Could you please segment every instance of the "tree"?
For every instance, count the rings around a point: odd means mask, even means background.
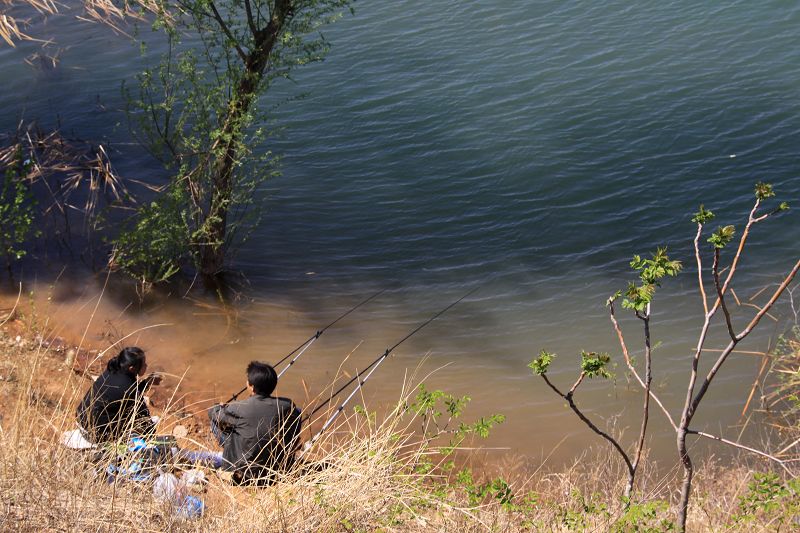
[[[150,204],[144,216],[160,215],[166,222],[151,229],[158,234],[141,239],[130,238],[130,233],[142,230],[136,221],[121,238],[114,257],[117,264],[130,271],[143,267],[135,258],[144,256],[136,245],[147,247],[152,238],[166,238],[165,232],[184,227],[186,247],[175,254],[191,258],[202,277],[213,286],[226,265],[226,256],[237,227],[252,205],[254,193],[260,183],[277,172],[277,160],[264,144],[267,134],[264,128],[265,118],[258,106],[259,99],[275,79],[289,77],[293,68],[323,59],[329,44],[319,32],[320,27],[339,18],[351,0],[160,0],[156,25],[167,33],[168,50],[159,67],[142,73],[138,98],[132,99],[131,111],[152,150],[174,173],[166,192]],[[187,45],[180,38],[187,32],[199,39],[199,44]],[[180,263],[182,257],[172,257],[170,261]]]
[[[616,438],[598,428],[575,404],[573,397],[577,389],[584,379],[597,377],[608,378],[612,376],[606,367],[611,357],[605,353],[581,352],[581,370],[577,380],[565,394],[553,384],[547,376],[547,371],[555,355],[542,350],[538,358],[533,360],[529,366],[535,374],[541,376],[548,386],[566,401],[575,414],[593,431],[608,441],[620,455],[626,465],[628,476],[623,495],[627,503],[630,502],[635,483],[635,479],[642,455],[649,421],[650,394],[652,378],[652,350],[650,334],[651,303],[657,287],[665,276],[675,277],[682,267],[679,261],[670,260],[666,248],[659,248],[653,255],[652,259],[644,259],[637,254],[630,263],[631,267],[639,273],[640,284],[631,282],[625,292],[623,307],[632,310],[643,323],[644,331],[645,379],[640,381],[644,389],[641,427],[633,454],[629,454]],[[624,294],[619,290],[606,303],[613,311],[613,303]],[[625,349],[626,363],[631,361]]]
[[[690,434],[706,437],[768,458],[785,467],[782,461],[769,454],[690,427],[693,417],[718,371],[739,343],[753,331],[763,317],[773,306],[794,278],[800,268],[800,259],[784,278],[765,305],[761,307],[744,328],[736,333],[725,299],[726,294],[729,290],[752,226],[765,220],[770,216],[788,209],[788,204],[782,203],[772,210],[765,213],[758,213],[762,203],[775,195],[771,185],[759,182],[755,187],[755,201],[723,283],[720,265],[722,251],[734,238],[735,228],[730,225],[718,228],[707,241],[713,246],[713,260],[711,268],[717,300],[709,307],[702,276],[703,264],[699,244],[704,225],[715,217],[712,213],[701,207],[692,220],[697,226],[697,232],[694,240],[695,254],[699,275],[698,284],[704,311],[704,321],[693,358],[685,402],[677,425],[670,419],[676,430],[679,456],[684,469],[679,505],[678,524],[681,530],[685,529],[693,472],[693,466],[686,444],[686,438]],[[698,376],[698,367],[713,317],[721,307],[730,340],[717,359],[695,393]]]
[[[707,240],[713,251],[711,271],[717,297],[714,304],[709,306],[703,275],[703,264],[700,243],[704,225],[714,219],[714,214],[702,205],[691,221],[698,226],[694,241],[695,258],[698,271],[698,284],[704,311],[704,320],[693,357],[685,402],[678,421],[674,418],[651,388],[651,356],[650,309],[655,291],[663,277],[677,275],[681,268],[680,262],[669,260],[664,249],[658,249],[649,260],[636,255],[630,264],[639,274],[641,284],[630,283],[626,291],[618,291],[607,302],[611,321],[618,338],[626,366],[644,391],[642,423],[635,450],[632,456],[616,439],[602,431],[582,413],[573,400],[574,393],[585,377],[609,377],[605,366],[611,359],[607,354],[583,353],[580,376],[568,392],[564,393],[551,382],[546,374],[554,356],[544,350],[529,365],[535,374],[540,375],[551,389],[567,401],[570,407],[588,427],[609,441],[625,462],[629,473],[624,495],[629,502],[646,434],[651,399],[657,404],[675,431],[679,459],[684,471],[678,508],[678,525],[681,531],[685,530],[694,469],[686,443],[687,435],[704,437],[757,455],[775,462],[788,471],[787,462],[779,456],[691,427],[692,419],[718,371],[740,342],[751,333],[784,292],[800,270],[799,259],[774,291],[769,299],[737,334],[725,297],[729,291],[752,226],[788,209],[785,201],[766,213],[759,212],[763,202],[774,196],[772,185],[759,182],[755,187],[755,202],[724,280],[721,279],[721,252],[734,240],[735,228],[731,225],[719,227]],[[630,310],[642,321],[644,332],[644,379],[637,371],[615,313],[615,302],[624,295],[623,308]],[[712,319],[719,309],[723,310],[725,326],[730,339],[697,389],[699,360],[704,351]]]

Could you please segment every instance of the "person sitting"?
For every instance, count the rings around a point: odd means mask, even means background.
[[[144,379],[138,379],[144,376],[147,369],[146,353],[138,347],[126,347],[107,363],[106,370],[98,377],[77,408],[77,417],[79,425],[92,443],[98,444],[123,441],[134,435],[147,437],[155,433],[155,425],[145,402],[144,393],[152,385],[160,385],[161,377],[157,375],[152,375]]]
[[[208,411],[212,432],[223,447],[222,469],[233,472],[233,481],[249,483],[273,483],[275,472],[288,470],[293,463],[300,430],[300,412],[290,399],[271,396],[277,385],[277,375],[273,367],[265,363],[253,361],[246,368],[247,386],[252,395],[246,400],[212,406]]]

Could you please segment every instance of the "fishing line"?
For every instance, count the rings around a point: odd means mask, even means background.
[[[473,289],[457,300],[441,310],[404,337],[393,346],[389,348],[365,368],[359,372],[327,399],[303,419],[307,422],[312,416],[325,406],[356,380],[359,380],[358,385],[340,405],[324,424],[321,430],[318,432],[306,443],[305,447],[306,451],[332,423],[337,416],[343,411],[345,406],[360,389],[383,361],[398,347],[411,337],[444,313],[478,290],[480,286]],[[366,373],[367,374],[362,381],[360,377]]]
[[[299,358],[313,342],[317,340],[326,330],[330,328],[363,305],[382,294],[386,289],[378,291],[341,315],[332,322],[318,331],[272,366],[273,368],[278,366],[297,353],[297,354],[277,376],[280,378]],[[230,403],[236,400],[241,393],[248,389],[245,387],[233,395],[226,403]]]

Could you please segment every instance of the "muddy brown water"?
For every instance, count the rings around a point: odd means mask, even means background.
[[[92,282],[78,291],[39,287],[24,303],[40,326],[71,344],[104,348],[119,340],[107,353],[115,353],[121,345],[138,345],[147,351],[150,368],[168,375],[162,386],[196,413],[229,397],[245,385],[244,367],[250,360],[277,361],[363,298],[347,297],[338,302],[324,301],[334,312],[291,305],[291,301],[253,301],[237,308],[237,316],[227,315],[213,302],[167,299],[143,312],[135,305],[116,302]],[[473,443],[482,449],[481,461],[505,463],[522,460],[535,465],[545,460],[552,465],[568,464],[590,449],[606,453],[603,442],[578,421],[562,401],[523,365],[508,361],[488,351],[476,357],[480,342],[467,352],[457,338],[448,340],[446,314],[400,346],[382,365],[347,408],[351,410],[358,403],[382,414],[395,405],[404,393],[424,381],[428,389],[438,389],[472,398],[463,418],[468,421],[497,412],[506,416],[506,422],[492,430],[490,439]],[[367,309],[360,309],[325,332],[281,379],[276,393],[293,398],[300,406],[313,406],[316,399],[325,397],[434,313],[416,313],[416,322],[400,312],[394,317],[383,308],[376,319]],[[704,428],[736,438],[743,419],[740,415],[763,358],[740,353],[731,360],[701,408],[699,417]],[[618,366],[612,382],[589,381],[583,385],[576,396],[579,405],[602,427],[618,431],[632,441],[639,424],[640,391],[628,381],[625,370]],[[660,362],[657,348],[654,387],[674,413],[678,410],[682,394],[681,379],[688,375],[688,366]],[[674,437],[662,414],[653,407],[649,445],[653,459],[668,467],[674,464]],[[580,331],[580,338],[593,337],[610,348],[617,364],[623,363],[613,348],[612,330],[604,320],[589,321]],[[553,366],[552,379],[566,390],[575,378],[575,362],[561,355]],[[769,333],[741,348],[746,351],[762,351],[770,341]],[[694,447],[706,454],[726,455],[727,451],[698,442]],[[758,414],[745,429],[743,440],[756,439],[752,431],[758,424]],[[623,322],[633,340],[641,335],[633,323]],[[5,310],[12,305],[15,295],[6,293],[3,298]],[[762,391],[758,390],[752,403],[756,407]],[[560,340],[571,338],[569,328]],[[343,399],[350,389],[332,403],[336,404]],[[529,356],[537,352],[531,345]]]

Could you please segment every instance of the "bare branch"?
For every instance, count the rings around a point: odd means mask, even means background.
[[[650,394],[652,379],[652,355],[649,325],[650,307],[648,303],[646,313],[646,319],[644,320],[645,348],[645,394],[642,419],[639,438],[637,444],[633,466],[635,471],[638,466],[644,445],[647,427],[649,419],[649,408]]]
[[[791,475],[795,474],[785,465],[786,461],[778,458],[770,454],[760,450],[750,447],[741,444],[719,436],[700,431],[690,429],[686,429],[686,433],[701,436],[740,449],[747,451],[774,461],[782,467],[785,471]]]
[[[694,240],[694,247],[698,273],[698,285],[703,303],[704,313],[708,315],[708,304],[707,297],[702,276],[702,263],[699,246],[699,241],[702,233],[703,225],[704,224],[698,223],[697,233]]]
[[[757,198],[749,215],[748,221],[740,239],[738,247],[722,289],[723,295],[727,290],[729,285],[734,275],[750,230],[753,224],[760,220],[755,220],[755,214],[760,204],[760,200]],[[715,309],[720,304],[718,300],[715,305]]]
[[[579,385],[580,385],[585,377],[585,372],[581,372],[581,373],[576,381],[565,396],[565,398],[571,398]]]
[[[774,304],[794,278],[800,268],[800,260],[798,260],[791,271],[785,278],[768,302],[764,305],[763,309],[757,314],[740,334],[735,336],[728,346],[722,352],[704,380],[687,413],[688,415],[687,421],[690,420],[716,374],[722,365],[738,343],[748,335],[757,325],[767,312]]]
[[[613,303],[609,303],[610,313],[610,317],[615,331],[618,337],[626,364],[631,373],[636,379],[642,388],[646,388],[644,382],[634,367],[620,327],[616,319],[614,311]],[[669,412],[654,392],[650,389],[650,397],[655,401],[662,411],[673,428],[673,429],[677,430],[677,426]]]
[[[235,38],[217,9],[216,4],[212,1],[208,3],[213,12],[213,17],[219,25],[222,30],[230,40],[231,44],[235,49],[241,60],[246,63],[248,60],[247,56],[240,46],[238,41]]]
[[[616,440],[608,434],[601,430],[590,420],[583,414],[573,401],[572,396],[564,394],[554,385],[550,381],[545,374],[541,374],[541,376],[550,388],[567,401],[570,407],[581,420],[593,431],[609,442],[618,452],[622,457],[628,469],[630,476],[635,472],[634,468],[630,461],[627,454]]]
[[[770,299],[756,315],[742,332],[737,336],[737,340],[741,340],[749,334],[757,325],[763,317],[774,304],[791,282],[800,268],[800,261],[799,259],[793,268]]]
[[[251,0],[245,0],[244,3],[245,7],[248,26],[254,37],[258,30],[256,23],[253,17],[251,2]]]
[[[719,264],[719,256],[720,254],[719,249],[715,249],[714,256],[713,268],[712,268],[715,286],[717,292],[718,300],[723,310],[728,331],[731,339],[735,339],[736,335],[733,328],[730,314],[724,299],[724,295],[721,288],[718,268]]]

